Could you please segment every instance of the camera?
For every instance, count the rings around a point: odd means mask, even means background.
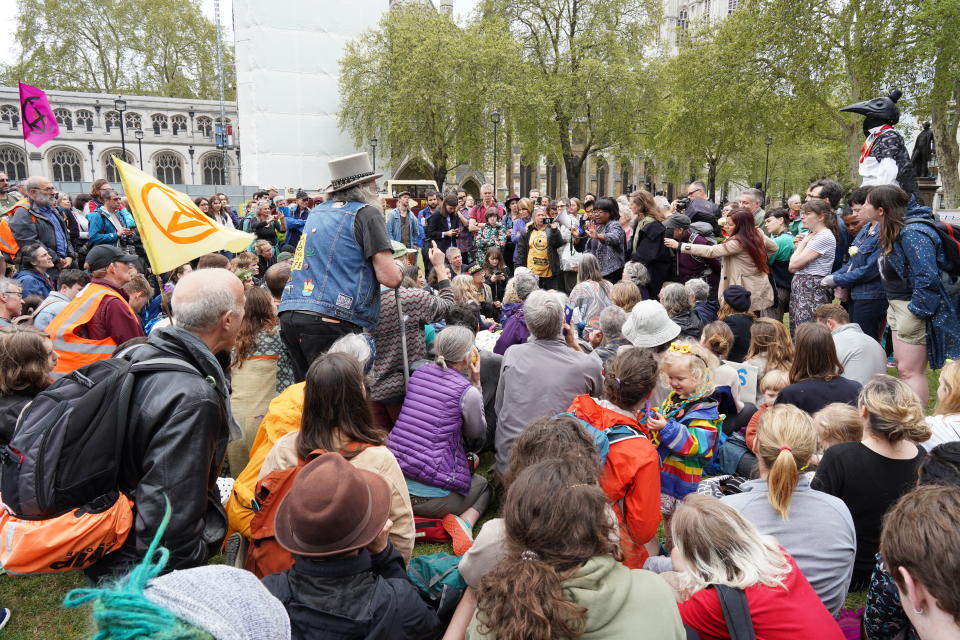
[[[555,218],[552,218],[546,217],[542,220],[544,225],[548,225],[552,224],[555,220]]]
[[[690,198],[684,197],[676,201],[676,208],[677,212],[682,212],[689,206],[690,202]]]

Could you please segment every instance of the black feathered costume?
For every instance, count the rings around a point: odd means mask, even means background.
[[[861,150],[859,169],[863,185],[897,184],[909,194],[918,196],[918,188],[915,172],[903,138],[892,126],[899,122],[900,113],[896,103],[902,95],[900,91],[894,90],[888,95],[849,105],[839,110],[864,115],[863,130],[867,138]]]

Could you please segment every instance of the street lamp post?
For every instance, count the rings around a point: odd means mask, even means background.
[[[494,110],[491,115],[490,118],[493,125],[494,132],[493,159],[493,181],[492,181],[494,192],[494,197],[496,197],[497,173],[497,148],[498,144],[497,131],[499,123],[501,119],[501,115],[498,111]]]
[[[191,169],[191,184],[195,184],[195,169],[194,160],[195,150],[192,144],[188,148],[188,152],[190,157]],[[224,174],[226,171],[226,165],[224,165]]]
[[[142,149],[142,141],[144,137],[144,131],[140,128],[135,130],[134,136],[137,140],[140,169],[143,170]]]
[[[90,156],[91,178],[91,182],[95,181],[96,177],[96,171],[94,163],[94,146],[92,142],[88,142],[87,147]]]
[[[764,204],[766,207],[767,201],[768,177],[769,161],[769,153],[773,140],[772,136],[768,135],[766,138],[766,150],[765,171],[764,175],[763,190]]]
[[[126,101],[119,95],[114,104],[115,108],[120,114],[120,126],[121,140],[123,160],[126,161],[127,159],[125,147],[125,132],[124,113],[126,110]]]
[[[375,173],[376,170],[376,151],[378,143],[378,139],[375,137],[373,137],[370,142],[372,147],[372,168]]]

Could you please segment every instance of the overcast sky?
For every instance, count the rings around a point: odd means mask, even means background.
[[[16,26],[17,0],[0,0],[0,14],[8,18],[0,22],[0,63],[12,63],[16,58],[13,46],[13,39]],[[478,0],[452,0],[454,8],[454,15],[460,18],[466,17],[476,5]],[[232,32],[232,0],[221,0],[221,18],[229,36]],[[199,0],[205,14],[212,20],[214,15],[214,0]],[[318,0],[322,2],[332,2],[335,0]],[[142,0],[144,4],[149,5],[148,0]],[[434,0],[437,5],[438,0]]]

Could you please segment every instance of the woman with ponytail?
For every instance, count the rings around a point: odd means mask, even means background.
[[[475,440],[483,437],[487,429],[480,380],[480,357],[474,343],[474,332],[465,327],[453,325],[440,332],[435,343],[436,361],[419,367],[410,377],[404,402],[396,423],[388,438],[387,446],[395,455],[406,480],[414,515],[433,518],[443,518],[444,527],[452,536],[455,554],[462,555],[473,543],[472,529],[488,506],[491,496],[488,484],[483,476],[473,473],[473,465],[467,455],[465,440]]]
[[[864,436],[860,442],[841,443],[826,449],[812,484],[814,488],[838,497],[846,503],[852,515],[857,535],[857,550],[850,591],[862,590],[867,587],[878,548],[883,514],[904,494],[916,484],[918,470],[926,453],[919,444],[930,438],[930,429],[924,419],[924,409],[913,390],[902,380],[886,375],[877,375],[861,389],[858,406],[865,421]]]
[[[754,447],[758,462],[759,478],[741,484],[742,493],[723,497],[722,501],[734,508],[762,534],[773,536],[794,559],[829,612],[836,615],[844,603],[856,550],[856,534],[849,510],[841,499],[810,488],[810,474],[804,473],[816,451],[817,437],[813,421],[807,413],[791,405],[777,405],[764,412],[760,419]]]
[[[625,565],[630,568],[641,568],[648,556],[644,544],[655,538],[660,521],[660,459],[649,432],[644,425],[650,396],[658,381],[658,363],[651,350],[630,346],[606,361],[604,373],[603,398],[594,398],[587,394],[577,395],[567,411],[605,434],[610,445],[600,482],[619,521],[621,546]]]
[[[483,639],[514,640],[550,640],[575,637],[584,640],[636,637],[639,632],[645,637],[668,640],[685,638],[672,593],[661,577],[641,569],[628,569],[618,561],[621,553],[612,539],[614,523],[609,519],[606,494],[593,482],[590,471],[573,458],[544,460],[523,470],[510,486],[503,511],[507,538],[506,557],[482,579],[476,612],[466,635],[469,640]]]

